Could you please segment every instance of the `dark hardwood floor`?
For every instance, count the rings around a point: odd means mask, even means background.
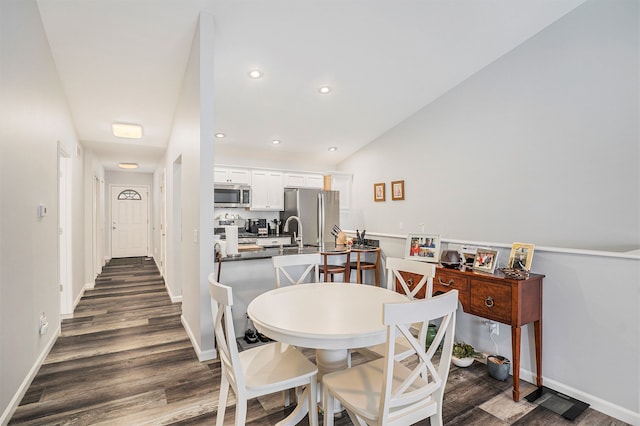
[[[216,360],[200,363],[180,322],[181,304],[172,304],[153,260],[141,258],[129,259],[113,259],[97,279],[95,288],[87,291],[77,307],[73,318],[62,321],[62,332],[13,416],[9,424],[52,425],[152,425],[167,424],[202,425],[215,423],[220,377],[220,365]],[[490,378],[483,363],[476,362],[469,368],[452,367],[445,394],[443,416],[446,425],[622,425],[626,424],[589,408],[572,423],[545,409],[524,401],[516,403],[510,399],[512,379],[502,382]],[[247,425],[272,425],[286,416],[291,409],[284,409],[281,393],[249,401]],[[351,425],[347,415],[336,420],[337,425]],[[521,388],[525,395],[535,387],[522,381]],[[232,424],[233,406],[227,409],[226,424]],[[304,350],[310,358],[314,358],[313,350]],[[354,364],[363,361],[354,353]]]

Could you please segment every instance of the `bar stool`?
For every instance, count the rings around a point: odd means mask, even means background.
[[[324,283],[329,281],[334,282],[334,274],[344,274],[343,282],[348,283],[350,282],[350,251],[345,249],[341,251],[322,251],[323,261],[319,266],[319,271],[320,275],[324,274]],[[340,264],[330,263],[328,259],[331,256],[346,256],[346,263]]]
[[[365,270],[375,270],[375,285],[380,286],[380,247],[362,248],[356,248],[352,247],[351,251],[357,254],[356,262],[351,261],[349,265],[351,271],[356,270],[356,275],[357,283],[361,284],[363,282],[362,275]],[[367,262],[360,259],[367,253],[375,253],[376,257],[375,262]]]

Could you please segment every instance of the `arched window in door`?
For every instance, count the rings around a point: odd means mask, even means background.
[[[136,191],[132,189],[128,189],[124,190],[119,194],[117,199],[120,200],[140,200],[142,199],[140,194]]]

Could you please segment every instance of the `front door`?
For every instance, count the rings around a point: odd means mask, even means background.
[[[148,256],[148,230],[149,226],[148,197],[149,192],[148,187],[140,186],[117,186],[113,185],[111,189],[111,201],[112,225],[111,258],[123,257]]]

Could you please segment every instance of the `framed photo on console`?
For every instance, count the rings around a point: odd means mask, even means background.
[[[478,248],[474,260],[472,269],[481,272],[494,273],[497,263],[498,252],[494,250],[482,248]]]
[[[531,267],[534,250],[534,244],[530,244],[515,242],[512,246],[508,263],[508,267],[514,269],[524,269],[528,271]]]
[[[416,260],[426,262],[438,263],[440,255],[440,234],[408,234],[406,242],[405,255],[406,259]]]

